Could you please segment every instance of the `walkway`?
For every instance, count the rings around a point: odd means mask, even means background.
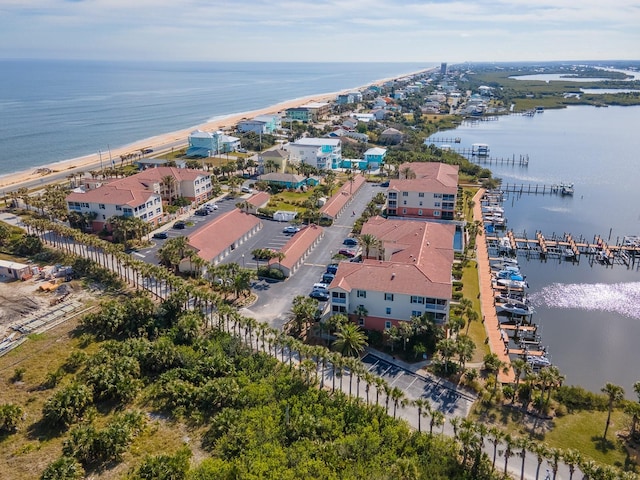
[[[479,229],[476,239],[476,256],[478,265],[478,269],[481,309],[483,321],[489,342],[489,346],[492,353],[496,354],[501,361],[510,366],[508,372],[499,371],[498,376],[498,380],[502,383],[513,383],[515,380],[515,375],[511,366],[511,362],[506,350],[500,331],[500,325],[495,307],[495,298],[492,284],[491,271],[489,261],[489,255],[483,231]],[[480,188],[473,199],[474,203],[473,213],[474,220],[482,221],[481,199],[484,194],[485,190]]]

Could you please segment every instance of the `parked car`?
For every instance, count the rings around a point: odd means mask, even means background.
[[[329,264],[326,269],[326,273],[333,274],[334,276],[337,272],[338,268],[338,264]]]
[[[346,257],[351,258],[355,257],[357,252],[354,250],[346,248],[342,249],[340,249],[338,253]]]
[[[238,147],[237,152],[242,153],[247,153],[247,149],[243,148],[239,148]]]
[[[346,238],[345,238],[343,242],[343,245],[348,246],[356,246],[358,245],[358,241],[354,238],[350,237]]]
[[[317,282],[319,283],[314,283],[312,290],[317,290],[329,292],[328,291],[329,284],[324,282]]]
[[[241,187],[241,192],[246,193],[253,193],[253,189],[246,186],[242,186],[244,187]]]
[[[166,239],[168,238],[168,234],[165,232],[157,232],[153,234],[153,238],[158,239]]]
[[[182,221],[177,221],[173,224],[173,228],[176,229],[185,229],[186,227],[186,222]]]
[[[324,273],[322,276],[322,282],[325,283],[330,284],[333,280],[335,278],[335,274],[328,273]]]
[[[195,215],[200,216],[206,216],[210,214],[209,210],[205,208],[202,208],[195,211]]]
[[[329,294],[327,290],[327,292],[319,290],[312,290],[312,291],[309,295],[309,297],[313,298],[319,301],[328,301],[329,299]]]
[[[210,211],[217,210],[219,209],[218,205],[214,203],[215,204],[205,204],[204,207],[205,208]]]
[[[380,187],[389,187],[389,181],[385,181],[385,182],[380,183]]]
[[[300,227],[299,227],[292,225],[288,225],[283,229],[283,233],[288,234],[294,234],[300,231]]]

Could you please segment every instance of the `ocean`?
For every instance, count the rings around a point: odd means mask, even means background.
[[[430,68],[435,65],[404,63],[275,63],[221,62],[209,63],[187,62],[124,62],[36,60],[0,60],[0,175],[96,153],[158,135],[199,125],[210,120],[263,108],[288,100],[358,87],[380,80]]]
[[[496,121],[465,123],[454,132],[444,132],[435,136],[459,136],[462,142],[451,147],[468,148],[474,143],[487,143],[494,158],[529,155],[529,166],[481,163],[506,183],[547,185],[569,182],[576,184],[574,196],[509,194],[504,205],[509,229],[532,238],[538,229],[547,237],[569,233],[590,240],[597,234],[614,245],[627,235],[640,235],[640,191],[637,184],[638,152],[640,148],[640,138],[635,131],[640,123],[640,107],[607,107],[576,106],[558,110],[549,110],[531,117],[514,115],[501,117]],[[639,380],[640,350],[636,345],[640,334],[640,267],[637,261],[635,268],[618,265],[607,267],[596,263],[592,266],[585,255],[576,263],[552,259],[543,262],[520,255],[519,262],[529,284],[529,293],[536,310],[532,320],[540,326],[543,344],[548,347],[550,358],[566,377],[566,384],[578,384],[597,392],[608,381],[624,386],[629,398],[636,398],[631,385]]]

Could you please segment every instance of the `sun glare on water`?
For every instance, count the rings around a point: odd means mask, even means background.
[[[640,282],[630,282],[628,283],[604,284],[564,284],[556,283],[546,286],[542,290],[531,295],[530,299],[534,305],[545,306],[551,308],[578,309],[593,311],[615,312],[626,317],[640,319]]]

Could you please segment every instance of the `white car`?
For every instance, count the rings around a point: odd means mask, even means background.
[[[242,192],[245,193],[253,193],[253,189],[245,186],[244,185],[241,189]]]
[[[286,226],[283,230],[283,233],[288,234],[294,234],[300,231],[300,228],[296,226],[292,225],[288,225],[290,226]]]
[[[205,204],[204,208],[210,211],[214,210],[218,210],[218,205],[214,203],[215,204]]]

